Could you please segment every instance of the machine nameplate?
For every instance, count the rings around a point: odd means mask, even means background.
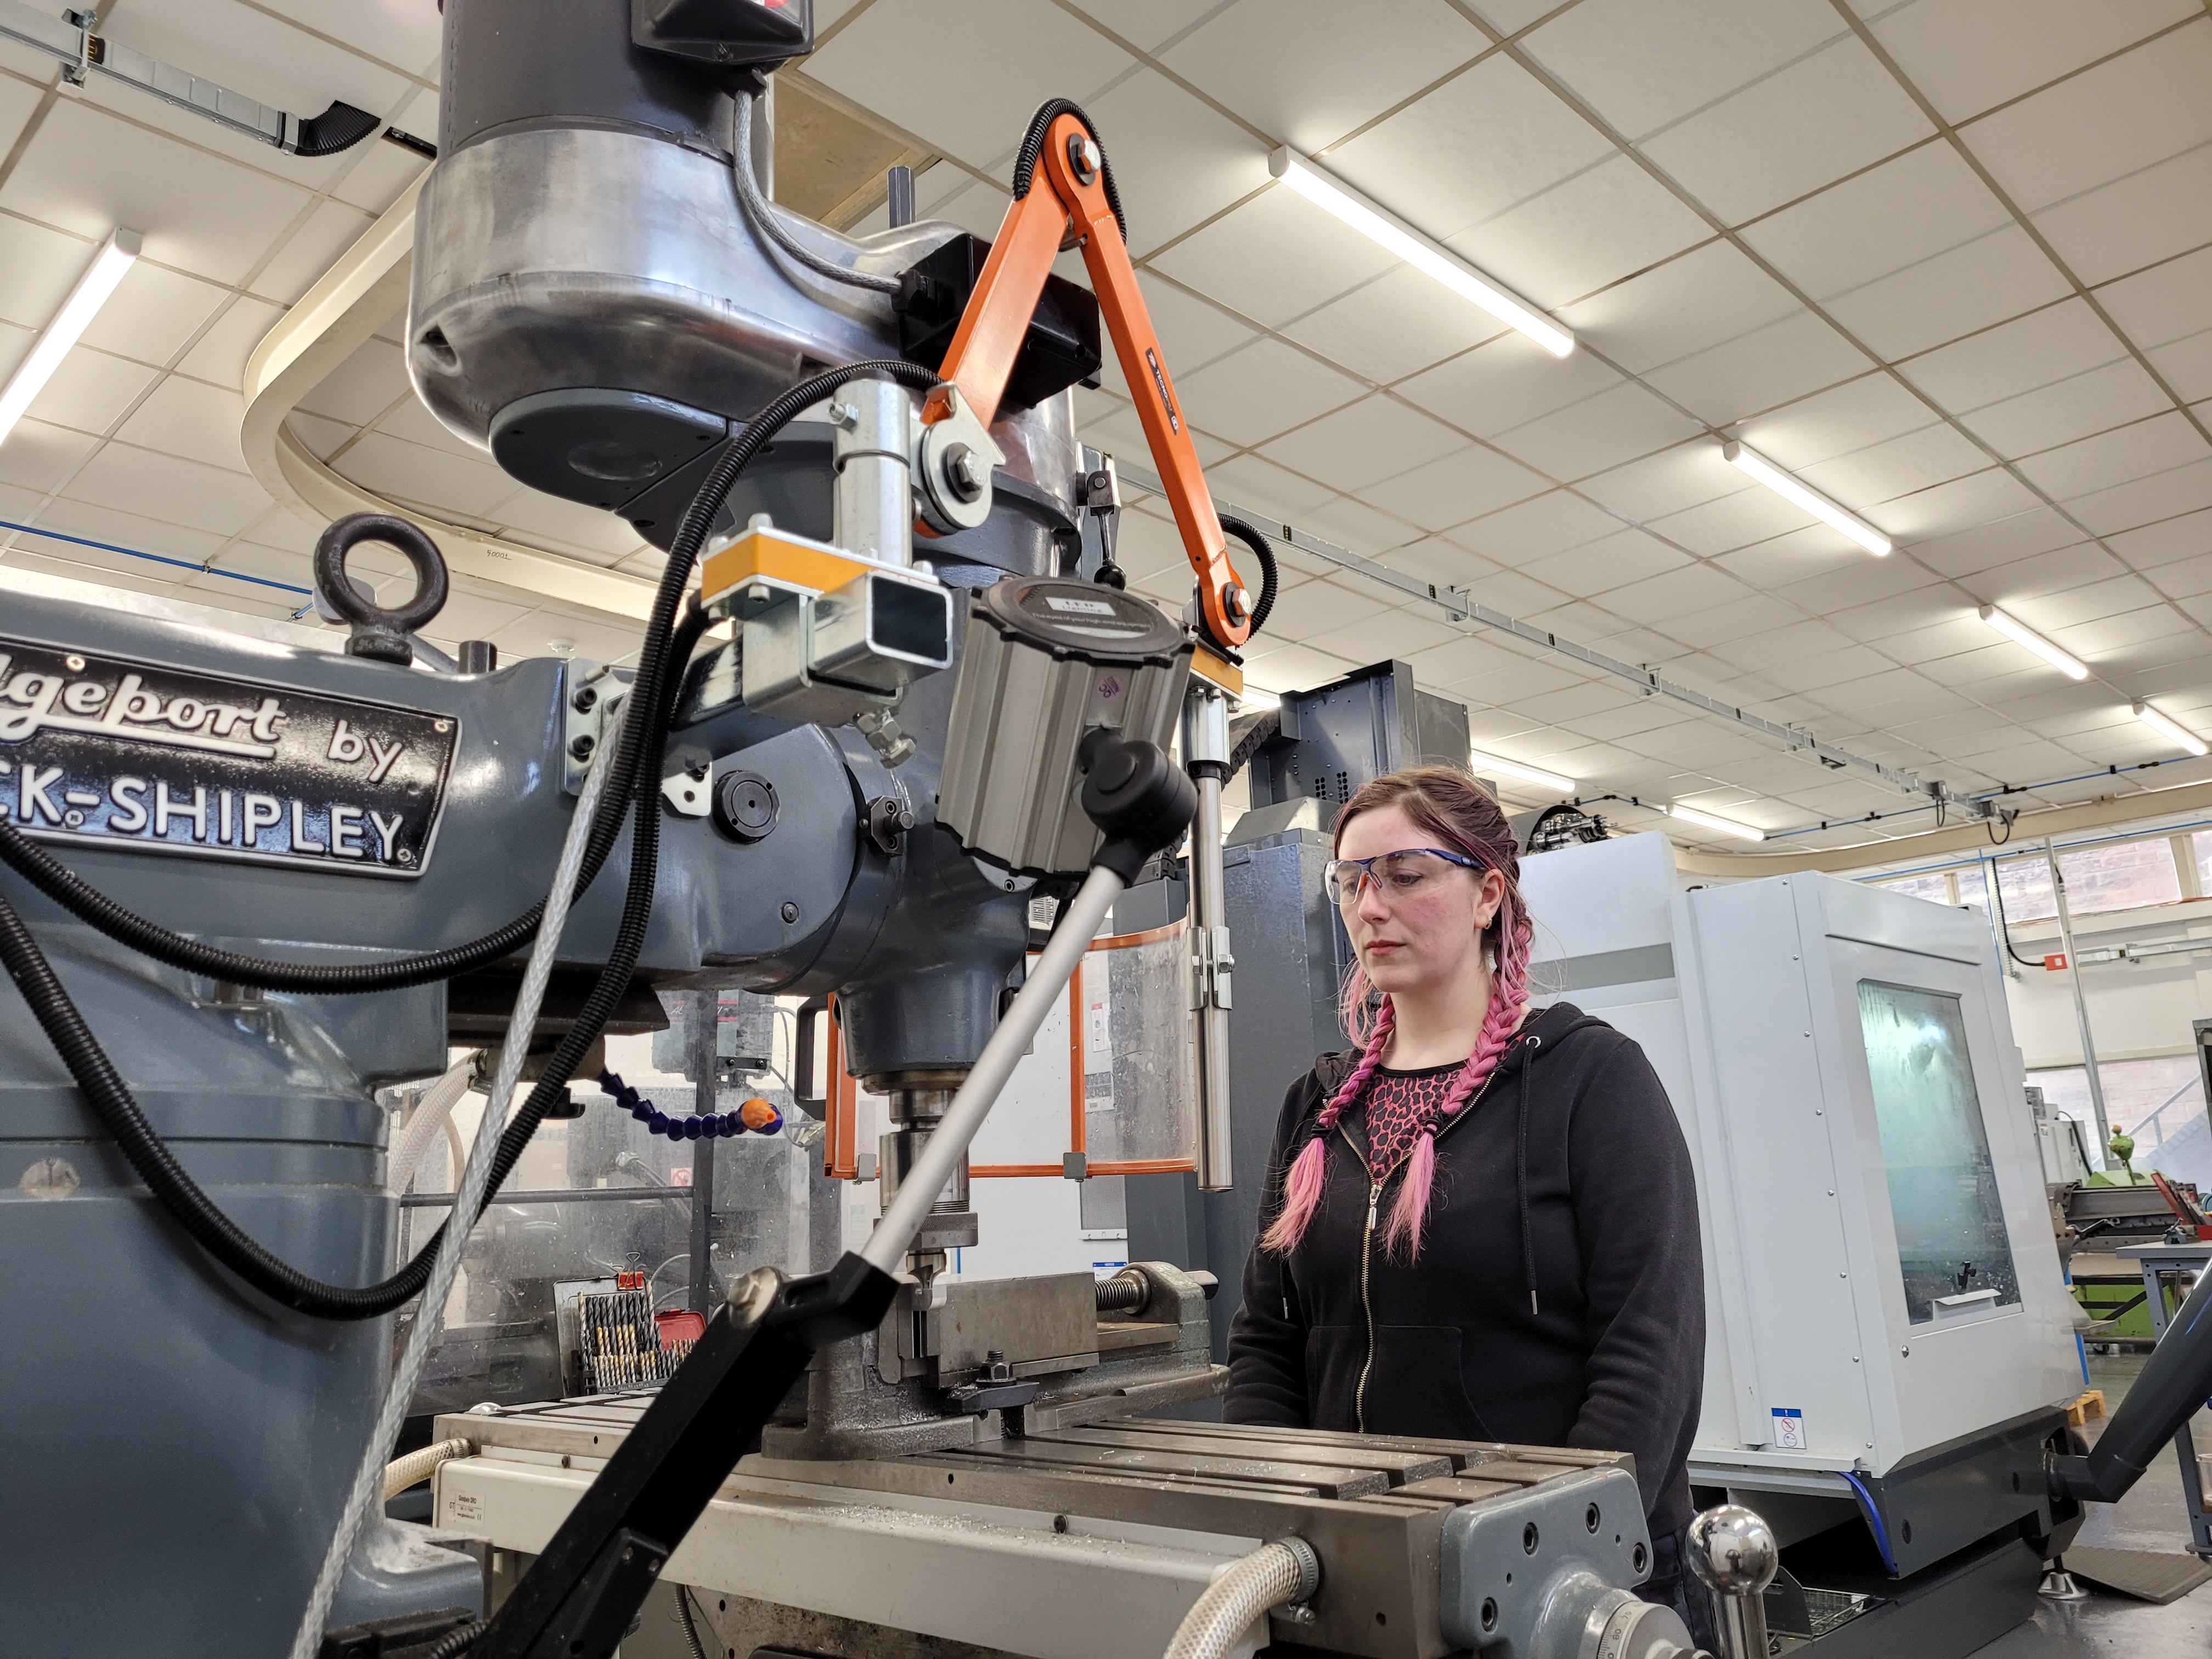
[[[0,637],[0,810],[18,830],[40,839],[215,856],[364,875],[414,877],[427,866],[460,732],[459,718],[162,665],[91,655]]]

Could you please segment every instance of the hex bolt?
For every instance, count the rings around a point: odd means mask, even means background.
[[[572,698],[572,707],[579,713],[588,713],[598,704],[599,694],[595,686],[587,684],[576,690]]]
[[[1076,133],[1069,136],[1066,145],[1067,155],[1071,168],[1080,183],[1088,185],[1097,174],[1100,166],[1101,155],[1096,143],[1086,135]]]
[[[596,740],[590,733],[578,734],[569,745],[569,755],[579,762],[587,760],[596,748]]]
[[[943,465],[945,479],[955,495],[963,501],[973,502],[982,496],[985,483],[974,452],[965,444],[955,443],[948,446],[945,453]]]

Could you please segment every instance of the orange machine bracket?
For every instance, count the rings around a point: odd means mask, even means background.
[[[1064,236],[1076,237],[1191,564],[1198,576],[1200,608],[1207,630],[1220,645],[1234,647],[1249,637],[1251,601],[1225,551],[1225,539],[1113,210],[1106,197],[1095,147],[1079,164],[1070,147],[1091,145],[1091,136],[1077,116],[1063,112],[1051,123],[1028,194],[1012,203],[939,372],[987,426],[995,420],[1005,387]],[[944,418],[951,405],[942,387],[932,393],[922,415],[926,422]]]

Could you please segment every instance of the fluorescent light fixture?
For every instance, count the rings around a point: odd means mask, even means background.
[[[1877,556],[1886,556],[1893,550],[1893,541],[1878,529],[1808,487],[1737,441],[1723,442],[1723,459],[1820,520],[1827,523]]]
[[[2076,681],[2086,679],[2088,671],[2081,662],[1993,605],[1983,605],[1978,611],[1979,618],[1997,632],[2003,634]]]
[[[1480,750],[1470,750],[1470,761],[1476,771],[1488,770],[1506,777],[1533,784],[1565,794],[1572,794],[1577,787],[1576,780]]]
[[[2132,711],[2136,718],[2195,757],[2208,754],[2208,743],[2144,702],[2136,702],[2132,704]]]
[[[1556,356],[1565,357],[1575,349],[1575,337],[1526,301],[1480,273],[1461,258],[1285,146],[1273,150],[1269,161],[1271,173],[1300,194],[1448,289],[1534,341]]]
[[[1757,827],[1731,820],[1679,803],[1674,803],[1668,808],[1670,816],[1724,835],[1752,842],[1763,842],[1765,838],[1765,832]]]
[[[0,443],[4,441],[94,319],[139,255],[141,239],[136,232],[118,229],[111,235],[0,394]]]

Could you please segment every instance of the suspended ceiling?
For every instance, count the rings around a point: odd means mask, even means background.
[[[2073,777],[2173,755],[2129,713],[2135,697],[2212,727],[2212,20],[2203,6],[2133,0],[1932,0],[1863,10],[1814,0],[1583,0],[1561,6],[1404,0],[1366,9],[1292,0],[817,0],[820,49],[793,73],[793,125],[866,173],[895,151],[925,160],[921,210],[991,234],[1027,115],[1048,95],[1084,103],[1114,157],[1150,300],[1217,493],[1607,653],[1962,792]],[[0,366],[21,354],[109,227],[143,231],[147,256],[0,453],[0,518],[183,561],[173,567],[10,531],[0,561],[286,616],[299,607],[312,535],[249,476],[237,443],[245,356],[279,316],[411,181],[422,163],[384,143],[315,162],[287,158],[116,87],[61,94],[46,62],[0,48]],[[1389,655],[1470,707],[1477,744],[1609,792],[1691,803],[1778,831],[1911,805],[1862,780],[1292,555],[1292,582],[1251,665],[1257,684],[1285,690]],[[267,102],[312,113],[339,96],[434,137],[438,21],[431,0],[116,0],[102,30]],[[437,515],[579,562],[649,578],[659,562],[616,519],[523,490],[434,423],[406,390],[395,322],[301,404],[293,429],[345,477]],[[1267,179],[1267,152],[1297,147],[1571,325],[1583,343],[1561,362],[1495,326]],[[432,636],[620,656],[632,623],[468,580]],[[1899,550],[1877,561],[1721,463],[1719,437],[1738,435],[1893,535]],[[1142,586],[1178,605],[1187,583],[1171,528],[1139,514],[1124,544]],[[872,193],[836,168],[778,161],[811,208],[865,226]],[[2000,604],[2091,665],[2071,684],[1976,620],[1982,602]],[[1081,403],[1088,440],[1134,456],[1142,442],[1115,377]],[[2011,798],[2028,807],[2203,777],[2201,761]],[[1795,840],[1813,846],[1928,827],[1923,813]]]

